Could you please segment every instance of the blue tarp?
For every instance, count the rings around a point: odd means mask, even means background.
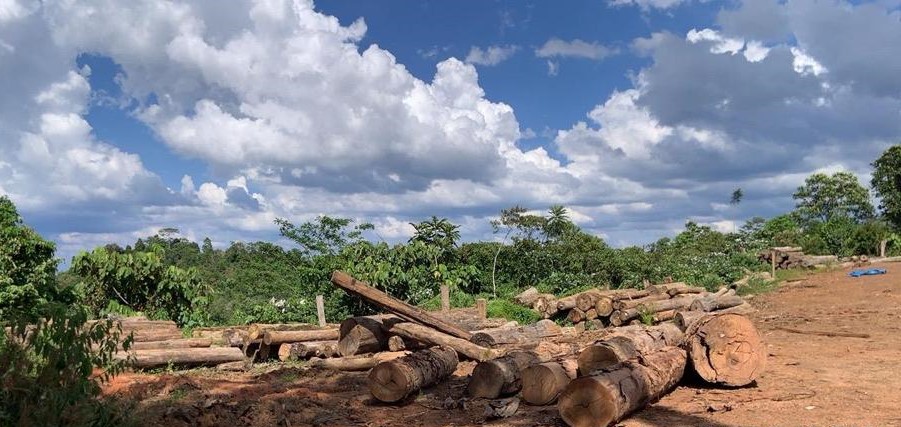
[[[854,277],[859,277],[867,275],[873,275],[886,274],[886,269],[878,268],[874,268],[870,269],[860,270],[855,270],[849,273],[849,276]]]

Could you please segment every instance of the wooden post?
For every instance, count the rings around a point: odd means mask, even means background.
[[[475,300],[477,312],[480,319],[486,319],[487,317],[487,300],[483,298],[480,298]]]
[[[448,312],[450,309],[450,300],[449,289],[448,285],[444,284],[440,286],[441,306],[441,310],[444,312]]]
[[[327,324],[325,314],[324,299],[322,295],[316,295],[316,303],[317,311],[319,326],[324,328]]]
[[[775,280],[776,278],[776,255],[777,251],[773,250],[771,250],[771,269],[772,279]]]

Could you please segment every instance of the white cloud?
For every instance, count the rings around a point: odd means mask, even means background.
[[[575,39],[570,41],[565,41],[558,38],[551,38],[543,45],[535,50],[536,56],[540,58],[552,58],[563,57],[584,58],[594,60],[600,60],[618,53],[617,49],[607,47],[602,45],[597,42],[587,42],[579,39]]]
[[[507,46],[490,46],[484,49],[474,46],[470,50],[465,59],[465,63],[487,66],[494,66],[510,58],[519,50],[519,46],[511,45]]]

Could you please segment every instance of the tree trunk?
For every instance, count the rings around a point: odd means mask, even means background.
[[[656,400],[674,388],[682,377],[686,366],[686,354],[682,349],[675,347],[667,347],[659,351],[649,354],[641,358],[631,360],[588,376],[575,379],[565,389],[558,399],[558,409],[562,418],[570,427],[588,427],[607,426],[619,421],[629,414]]]
[[[631,326],[618,328],[615,332],[581,351],[578,358],[579,374],[584,376],[596,371],[609,368],[619,363],[655,352],[667,346],[678,346],[683,338],[683,332],[676,325],[669,323],[651,327],[643,326]]]
[[[278,357],[280,361],[284,361],[306,359],[313,357],[328,358],[338,356],[338,344],[334,341],[315,341],[312,342],[284,343],[279,346]]]
[[[692,368],[704,380],[710,383],[732,386],[744,386],[756,380],[765,368],[767,350],[757,329],[749,319],[741,315],[728,313],[711,313],[690,323],[686,329],[684,346],[688,352]]]
[[[368,356],[359,356],[336,358],[323,359],[314,357],[309,360],[308,366],[318,368],[343,371],[364,371],[372,369],[377,365],[382,362],[393,360],[411,354],[408,352],[383,352]]]
[[[559,362],[550,362],[533,365],[522,371],[522,398],[527,404],[539,406],[549,405],[555,402],[560,394],[573,378],[577,377],[577,362],[573,360],[564,360]]]
[[[615,326],[620,326],[626,323],[630,320],[637,318],[644,312],[654,313],[664,311],[686,309],[698,298],[696,295],[686,295],[675,298],[666,300],[649,302],[635,308],[615,311],[610,315],[610,323]]]
[[[369,390],[373,397],[380,401],[389,403],[399,401],[423,388],[434,384],[449,376],[456,370],[458,362],[457,354],[454,349],[443,347],[434,347],[429,349],[422,350],[401,358],[379,364],[369,373],[368,380]]]
[[[522,386],[520,373],[524,369],[541,361],[535,352],[523,351],[515,351],[496,359],[480,362],[473,370],[468,383],[467,394],[471,397],[492,399],[517,393]]]
[[[474,332],[471,341],[475,344],[486,347],[494,347],[499,345],[512,344],[520,344],[532,342],[545,338],[559,336],[562,332],[561,327],[551,320],[544,319],[533,324],[515,328],[502,328],[490,329]]]
[[[742,297],[735,295],[725,295],[720,297],[708,297],[700,298],[693,302],[690,307],[690,311],[699,311],[708,312],[715,311],[738,306],[746,303]]]
[[[386,319],[390,322],[399,322],[402,320],[394,316],[378,316],[352,317],[341,322],[339,329],[339,335],[338,352],[343,356],[350,356],[359,354],[380,352],[388,348],[388,341],[385,324],[383,323]]]
[[[275,331],[267,330],[264,334],[262,340],[263,344],[270,345],[285,343],[312,341],[338,340],[339,336],[339,329],[324,329],[322,330],[298,331]]]
[[[501,352],[480,346],[454,336],[449,335],[422,325],[409,322],[404,322],[391,326],[388,332],[408,338],[416,340],[424,343],[452,348],[462,355],[474,360],[481,361],[489,360],[501,356]]]
[[[396,299],[370,286],[366,282],[358,281],[344,272],[336,271],[332,273],[331,282],[350,293],[359,296],[369,302],[386,309],[404,318],[433,328],[456,337],[466,340],[471,339],[471,334],[458,326],[435,317],[418,308]]]
[[[184,339],[178,339],[161,341],[141,342],[133,342],[129,350],[171,349],[180,348],[199,348],[210,347],[212,344],[212,340],[204,338],[188,338]]]
[[[173,365],[188,365],[192,366],[203,365],[214,365],[225,362],[244,361],[245,357],[240,349],[225,347],[215,347],[211,348],[194,348],[160,349],[145,350],[116,353],[115,358],[124,359],[130,355],[134,357],[132,366],[138,368],[149,368]]]

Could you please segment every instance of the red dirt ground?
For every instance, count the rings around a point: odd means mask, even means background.
[[[767,369],[755,385],[737,389],[713,388],[687,380],[665,398],[621,423],[623,427],[676,426],[901,426],[901,264],[889,264],[887,275],[850,278],[844,270],[813,275],[751,300],[760,311],[753,316],[767,344],[769,353]],[[466,361],[452,379],[426,391],[402,405],[384,405],[372,401],[366,387],[366,373],[337,373],[300,367],[277,368],[265,373],[223,373],[206,369],[172,374],[130,374],[117,377],[105,387],[105,394],[135,402],[132,412],[141,426],[405,426],[563,426],[554,407],[531,407],[523,405],[513,417],[500,420],[485,420],[485,402],[462,400],[465,378],[475,364]],[[869,338],[829,337],[786,332],[778,327],[870,334]]]

